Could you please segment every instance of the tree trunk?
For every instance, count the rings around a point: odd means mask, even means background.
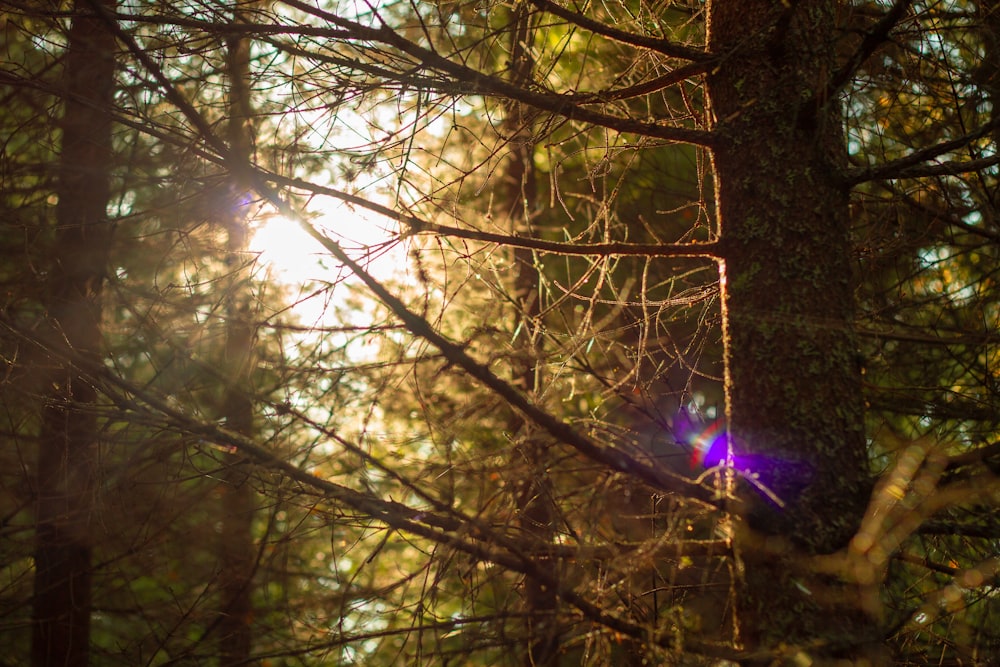
[[[709,77],[709,94],[720,140],[713,153],[723,253],[722,281],[727,403],[731,447],[744,523],[759,534],[787,536],[807,553],[829,553],[845,546],[855,531],[866,504],[869,489],[859,362],[852,332],[854,291],[847,191],[837,181],[844,159],[841,109],[836,101],[821,98],[833,71],[836,1],[816,0],[788,3],[753,0],[746,2],[712,2],[709,8],[708,49],[727,58]],[[819,598],[818,583],[801,579],[788,564],[770,560],[755,562],[747,550],[739,619],[747,648],[765,652],[780,645],[823,657],[855,655],[877,627],[850,605],[835,610]],[[824,649],[805,649],[822,638],[830,642]]]
[[[228,39],[229,109],[228,129],[232,176],[230,186],[231,197],[228,224],[228,260],[232,268],[231,284],[227,294],[225,366],[227,386],[224,403],[224,418],[228,429],[249,436],[253,434],[253,399],[250,390],[252,362],[255,333],[251,315],[248,272],[243,255],[247,247],[247,211],[250,186],[241,175],[251,158],[252,140],[249,86],[250,76],[250,40],[232,36]],[[252,582],[255,566],[255,551],[252,530],[254,498],[244,457],[238,453],[228,454],[222,478],[222,526],[219,549],[221,598],[219,632],[219,666],[249,664],[252,650]]]
[[[61,355],[53,360],[43,399],[37,478],[37,503],[32,648],[33,666],[79,667],[88,664],[91,603],[91,546],[90,513],[97,460],[98,425],[94,405],[98,399],[93,383],[82,377],[63,355],[75,356],[91,363],[100,363],[102,288],[108,257],[110,230],[107,215],[111,161],[111,107],[114,82],[114,39],[103,20],[94,15],[90,2],[77,4],[66,51],[65,96],[56,214],[57,228],[51,266],[48,310],[53,330],[49,342]],[[112,11],[115,3],[105,0],[103,6]]]
[[[979,4],[978,9],[981,16],[981,32],[985,57],[979,71],[985,89],[992,104],[992,120],[994,121],[1000,114],[997,101],[1000,96],[1000,3],[996,0],[985,0]],[[994,144],[1000,145],[1000,128],[994,130],[993,135]]]
[[[252,531],[254,500],[245,458],[238,453],[226,454],[226,465],[222,474],[222,526],[219,538],[220,621],[218,626],[220,666],[249,664],[252,647],[252,582],[255,566],[255,550]],[[232,383],[226,390],[224,413],[227,429],[246,435],[253,435],[253,405],[245,385],[249,380],[249,369],[252,352],[253,330],[245,302],[228,310],[226,341],[227,381]]]
[[[517,439],[512,466],[525,472],[515,489],[518,525],[531,549],[538,551],[539,545],[552,544],[554,512],[551,484],[546,472],[547,463],[544,436],[518,415],[514,415],[510,429]],[[514,272],[514,302],[519,308],[518,335],[514,343],[516,359],[512,369],[514,383],[529,396],[537,398],[541,390],[540,360],[543,353],[541,333],[541,295],[539,291],[539,273],[534,253],[529,249],[517,248],[512,251]],[[504,128],[510,147],[505,174],[505,200],[512,235],[531,236],[531,215],[537,208],[537,190],[532,126],[521,105],[513,102],[508,105]],[[524,662],[527,667],[543,667],[556,664],[559,653],[559,641],[556,616],[557,602],[555,591],[528,578],[524,592],[528,623],[528,634]],[[511,78],[513,83],[522,85],[531,79],[533,66],[529,45],[532,35],[529,12],[522,6],[512,13],[510,30]]]

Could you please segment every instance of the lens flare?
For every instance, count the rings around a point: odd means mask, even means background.
[[[695,436],[690,443],[692,447],[690,462],[691,469],[710,468],[725,464],[727,457],[727,439],[722,420],[717,420],[700,433]]]

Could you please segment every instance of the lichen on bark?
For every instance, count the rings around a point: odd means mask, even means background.
[[[839,177],[844,160],[842,117],[837,101],[817,98],[834,69],[835,2],[823,0],[784,4],[761,0],[736,3],[717,2],[710,5],[709,50],[727,61],[707,78],[718,141],[713,151],[721,235],[727,405],[734,464],[741,475],[742,520],[757,533],[786,535],[806,553],[830,553],[844,546],[855,531],[867,501],[869,478],[864,436],[860,370],[852,330],[854,306],[848,194]],[[747,644],[761,648],[774,641],[806,645],[829,629],[829,610],[808,595],[810,583],[792,577],[780,562],[748,562],[740,601]],[[844,613],[845,636],[861,629],[863,614]]]

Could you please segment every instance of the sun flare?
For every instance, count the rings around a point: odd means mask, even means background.
[[[276,215],[264,217],[255,225],[249,249],[267,271],[270,279],[288,285],[304,285],[313,281],[335,281],[344,269],[318,241],[308,234],[297,221]],[[398,237],[396,222],[371,212],[360,212],[341,202],[320,210],[312,220],[313,225],[361,263],[369,273],[378,278],[387,278],[398,274],[405,264],[406,251]]]
[[[256,256],[256,264],[261,272],[259,276],[270,283],[281,287],[286,292],[286,306],[304,325],[336,325],[343,315],[338,308],[330,308],[345,293],[337,287],[349,283],[357,284],[357,279],[296,221],[279,215],[261,216],[254,226],[249,251]],[[399,239],[396,221],[368,212],[361,212],[343,203],[333,202],[330,206],[314,210],[313,225],[363,266],[366,271],[378,280],[399,279],[405,277],[407,260],[406,244]]]

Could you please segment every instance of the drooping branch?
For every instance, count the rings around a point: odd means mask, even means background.
[[[966,398],[952,394],[948,396],[948,400],[927,400],[907,394],[905,389],[883,389],[868,385],[866,395],[867,404],[871,410],[897,414],[940,419],[976,420],[995,422],[998,411],[995,401]]]
[[[119,26],[113,13],[97,6],[97,12],[119,40],[123,42],[131,55],[136,58],[143,68],[153,76],[168,101],[179,109],[185,118],[192,123],[203,141],[229,162],[237,162],[233,159],[228,145],[213,129],[211,124],[205,119],[173,84],[154,60],[136,41],[133,37]]]
[[[253,170],[259,178],[284,186],[299,188],[318,194],[331,196],[405,224],[411,233],[429,233],[484,242],[507,244],[511,247],[529,249],[563,255],[634,256],[657,257],[697,257],[719,259],[721,250],[716,242],[667,244],[638,244],[619,242],[580,244],[514,237],[475,230],[469,230],[432,223],[334,188],[322,186],[264,171],[242,160],[235,159],[225,141],[216,134],[210,124],[169,80],[158,65],[127,33],[120,29],[109,12],[103,12],[103,17],[130,51],[156,80],[164,94],[197,129],[202,139],[218,155],[219,160],[208,154],[202,156],[220,163],[235,171]],[[682,128],[674,128],[646,123],[638,123],[645,126],[694,134],[707,140],[712,133]],[[427,51],[435,57],[459,68],[465,67],[449,61]],[[508,82],[496,79],[497,84],[504,87],[513,87]],[[637,122],[626,119],[619,119],[632,125]],[[536,94],[519,88],[530,95]],[[585,109],[579,109],[585,113],[592,113]]]
[[[109,16],[122,22],[162,26],[175,26],[221,36],[234,36],[257,37],[264,35],[290,35],[322,38],[327,39],[348,39],[353,35],[349,30],[315,26],[275,23],[251,23],[237,24],[220,17],[220,21],[210,21],[175,15],[163,15],[139,14],[124,12],[108,13]]]
[[[715,241],[682,243],[639,243],[621,242],[585,243],[569,241],[564,242],[507,235],[434,223],[424,219],[333,187],[313,183],[302,179],[289,177],[252,165],[246,165],[246,169],[252,169],[258,179],[282,187],[330,197],[400,223],[404,226],[403,236],[425,234],[503,245],[513,248],[522,248],[555,255],[603,257],[677,257],[700,258],[717,260],[723,257],[723,249],[720,243]],[[139,123],[118,114],[116,121],[144,132],[161,140],[195,152],[199,157],[223,167],[231,168],[232,161],[216,137],[207,139],[206,143],[216,151],[212,152],[196,147],[191,147],[188,142]],[[197,112],[184,101],[184,106],[190,107],[190,113],[197,116]],[[184,100],[177,93],[177,99],[171,99],[175,103]],[[205,131],[212,131],[205,123]],[[205,122],[200,119],[198,126]]]
[[[656,489],[671,491],[683,485],[688,495],[713,505],[717,503],[706,489],[688,479],[648,465],[625,451],[611,446],[602,446],[533,403],[514,387],[467,354],[462,346],[445,338],[427,320],[410,310],[341,249],[338,244],[327,237],[296,213],[266,182],[272,175],[262,175],[250,165],[237,159],[222,140],[215,135],[207,122],[175,88],[148,55],[123,30],[116,31],[148,71],[155,77],[167,96],[204,136],[203,140],[215,149],[230,169],[253,177],[254,188],[285,216],[298,221],[305,231],[314,238],[338,261],[350,269],[404,324],[411,332],[438,348],[449,362],[461,368],[555,438],[587,457],[616,471],[631,475]],[[366,208],[399,219],[399,215],[389,209],[366,202]],[[698,249],[686,255],[714,257],[715,244],[708,253],[700,245],[689,246]],[[343,193],[337,193],[338,198],[359,204],[365,200]],[[328,19],[340,22],[345,21],[329,14]],[[566,251],[572,244],[556,244]],[[645,246],[654,252],[663,246]],[[491,235],[495,239],[510,239],[501,235]],[[302,6],[313,13],[318,10]],[[392,31],[378,30],[383,35]]]
[[[858,181],[852,181],[852,184],[868,181],[890,178],[897,179],[930,177],[937,176],[955,176],[979,171],[1000,164],[1000,156],[994,155],[989,157],[971,160],[955,160],[934,164],[917,164],[911,167],[902,166],[891,170],[893,163],[884,164],[885,172],[879,167],[872,168],[873,175],[864,177]],[[966,142],[974,140],[969,138]]]
[[[290,220],[296,220],[305,231],[328,251],[334,259],[345,266],[361,280],[371,292],[399,318],[410,332],[435,346],[448,362],[460,368],[558,441],[564,443],[591,460],[606,466],[612,470],[630,475],[655,489],[672,492],[682,486],[687,496],[714,506],[719,504],[711,492],[692,480],[644,463],[628,452],[612,445],[603,446],[578,431],[532,402],[511,384],[503,380],[483,364],[472,358],[461,344],[453,342],[437,331],[429,321],[411,310],[342,249],[339,244],[329,238],[300,216],[261,179],[256,184],[256,190]]]
[[[391,69],[379,64],[358,61],[347,57],[313,51],[268,37],[261,37],[263,41],[288,54],[327,64],[334,65],[417,89],[448,95],[461,95],[469,93],[469,83],[449,76],[445,78],[428,76],[423,69],[415,65],[407,69]],[[561,94],[561,99],[576,105],[599,104],[630,99],[654,93],[694,77],[707,73],[714,65],[716,61],[697,61],[672,70],[650,80],[621,88],[612,88],[595,91],[573,91]],[[550,91],[553,96],[558,94]],[[372,85],[366,81],[365,85]]]
[[[113,15],[117,20],[158,25],[171,25],[220,34],[243,34],[247,35],[278,34],[310,36],[332,39],[341,39],[351,37],[351,30],[312,26],[258,23],[251,25],[237,25],[207,21],[173,15],[168,17],[124,12],[118,12]],[[560,17],[591,32],[621,43],[658,52],[670,57],[701,63],[709,62],[714,58],[702,49],[673,42],[669,40],[632,33],[617,29],[589,18],[577,12],[562,7],[548,0],[531,0],[539,9]],[[316,8],[311,7],[304,11],[315,15]]]
[[[951,346],[966,346],[995,345],[1000,344],[1000,335],[988,332],[980,333],[966,332],[960,332],[949,335],[943,335],[937,332],[931,333],[922,333],[919,329],[905,327],[899,324],[857,327],[855,331],[858,335],[877,340],[890,340],[911,342],[930,345]]]
[[[352,40],[355,34],[350,30],[311,26],[272,24],[238,25],[177,17],[151,17],[120,12],[113,15],[116,19],[156,25],[166,25],[182,27],[216,35],[245,35],[260,38],[275,48],[293,55],[340,66],[392,81],[396,81],[425,90],[433,90],[441,93],[455,94],[468,92],[468,81],[450,78],[446,80],[419,74],[416,68],[398,71],[373,63],[367,63],[331,53],[319,53],[273,38],[292,36],[319,37],[335,40]],[[621,88],[588,92],[574,91],[562,96],[574,104],[592,104],[619,101],[653,93],[709,71],[717,60],[700,56],[692,62],[648,81]]]
[[[963,219],[970,209],[950,206],[944,207],[936,206],[915,196],[905,185],[885,181],[877,184],[893,197],[902,200],[911,208],[963,231],[995,243],[1000,243],[1000,232],[994,231],[987,225],[971,224]],[[974,160],[966,162],[956,163],[960,165],[973,164],[980,161]],[[944,162],[944,165],[927,165],[928,170],[949,164]],[[956,171],[945,175],[957,175],[962,172]],[[995,157],[983,159],[993,161]]]

